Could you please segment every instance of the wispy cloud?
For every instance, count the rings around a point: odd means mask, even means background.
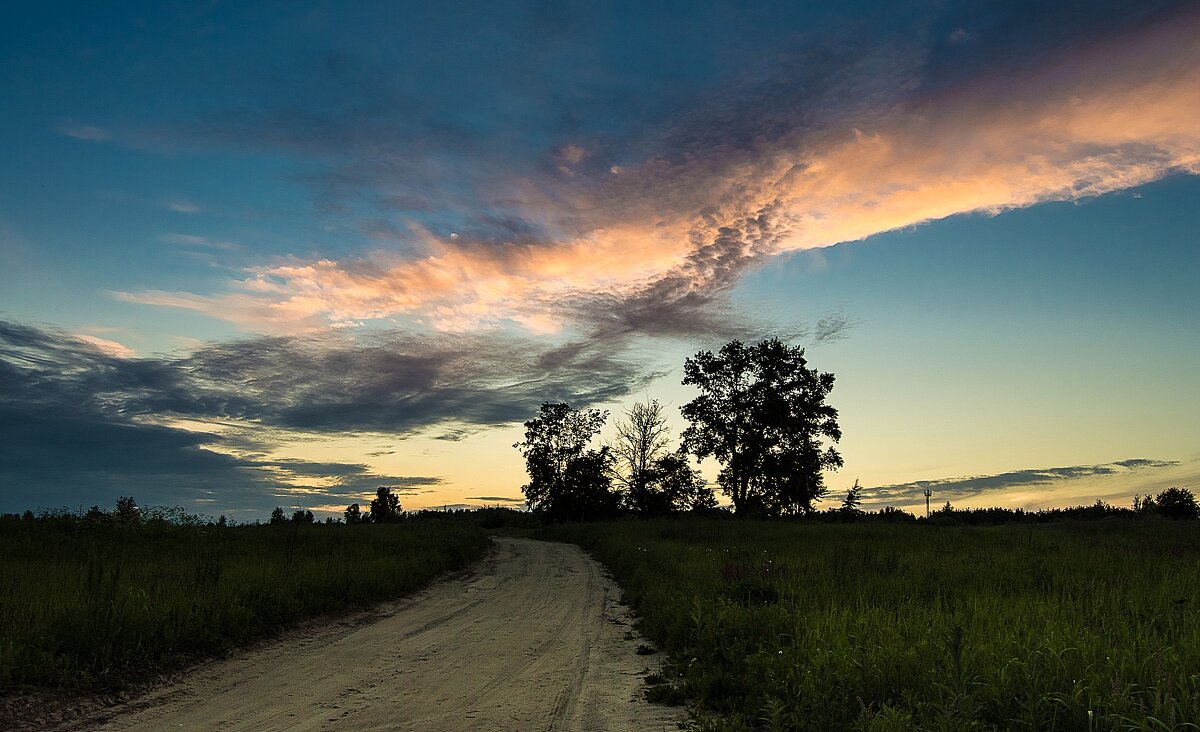
[[[106,355],[118,358],[128,359],[133,357],[137,354],[134,350],[116,341],[88,334],[74,334],[76,339],[93,347]]]
[[[177,233],[166,233],[159,237],[162,242],[171,244],[221,250],[236,250],[240,248],[238,244],[229,241],[215,240],[205,236]]]
[[[180,198],[166,200],[163,205],[169,210],[177,213],[188,214],[196,214],[203,211],[203,207],[192,201]]]
[[[314,495],[326,498],[367,498],[373,495],[379,486],[388,486],[399,494],[420,492],[429,487],[442,484],[442,478],[434,476],[392,476],[377,474],[365,465],[350,463],[323,463],[292,459],[273,460],[245,460],[246,464],[266,470],[275,476],[286,492],[298,495]]]
[[[441,482],[436,476],[389,476],[357,463],[322,463],[270,457],[274,431],[314,435],[381,432],[394,438],[430,431],[461,435],[476,429],[526,420],[543,400],[563,400],[581,406],[637,392],[655,376],[607,347],[583,345],[564,354],[522,337],[463,336],[451,342],[406,333],[377,333],[368,337],[258,338],[205,346],[184,357],[133,357],[88,337],[0,320],[0,436],[7,449],[0,454],[0,479],[10,503],[36,505],[71,495],[80,484],[93,485],[97,493],[133,491],[156,496],[155,501],[183,503],[219,490],[230,505],[261,508],[276,495],[352,496],[369,494],[380,484],[420,491]],[[179,427],[190,420],[217,426],[213,432]],[[243,425],[242,432],[221,425]]]
[[[268,365],[271,355],[228,347],[221,352],[221,368],[201,359],[137,358],[104,339],[0,321],[0,436],[7,448],[0,452],[0,485],[4,486],[6,509],[72,503],[81,485],[89,486],[89,500],[96,501],[131,493],[151,502],[190,506],[217,498],[232,510],[260,511],[286,496],[310,504],[314,498],[366,497],[380,485],[396,486],[402,492],[419,491],[442,483],[438,476],[399,476],[380,474],[363,464],[270,458],[271,431],[267,424],[296,421],[292,428],[318,432],[331,422],[350,425],[353,405],[330,399],[301,414],[266,414],[275,406],[255,403],[255,394],[243,395],[237,379],[245,378],[263,384],[286,370],[284,364]],[[232,415],[258,426],[246,438],[235,431],[215,432],[172,427],[181,419],[230,419]],[[409,429],[450,417],[430,412],[409,423]],[[330,392],[347,386],[342,374],[322,387]],[[386,421],[381,413],[373,417],[374,427],[381,428]],[[340,418],[320,417],[323,409],[344,415]],[[354,357],[344,354],[330,358],[348,360]],[[286,388],[280,383],[266,391]]]
[[[95,126],[70,124],[64,123],[57,128],[57,132],[62,135],[76,139],[81,140],[97,142],[107,141],[113,138],[112,132],[108,129]]]
[[[882,486],[864,490],[864,496],[871,505],[890,505],[922,502],[927,489],[935,493],[938,501],[965,499],[987,493],[1007,491],[1094,477],[1126,474],[1170,468],[1179,465],[1179,461],[1135,458],[1105,464],[1019,470],[997,474],[932,480]]]

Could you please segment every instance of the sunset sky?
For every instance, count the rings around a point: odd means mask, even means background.
[[[684,427],[677,409],[696,394],[679,383],[685,357],[731,340],[778,336],[806,348],[812,366],[835,373],[845,467],[825,477],[835,498],[858,478],[870,506],[924,507],[923,488],[958,506],[1048,507],[1106,500],[1119,505],[1175,484],[1200,491],[1200,9],[1190,2],[930,2],[626,3],[7,2],[0,7],[0,490],[0,511],[112,504],[118,496],[242,519],[263,517],[276,505],[334,514],[383,485],[399,486],[404,507],[520,505],[523,461],[512,445],[542,400],[621,411],[649,396],[667,404],[676,437]]]

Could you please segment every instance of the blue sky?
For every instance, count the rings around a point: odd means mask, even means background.
[[[679,405],[691,397],[678,383],[684,357],[728,340],[780,334],[807,347],[813,365],[836,373],[846,467],[826,479],[836,492],[860,478],[871,504],[912,506],[925,485],[955,503],[1033,507],[1114,500],[1179,484],[1194,488],[1200,468],[1197,223],[1200,194],[1200,16],[1186,3],[927,3],[894,4],[473,4],[433,9],[400,3],[10,4],[0,11],[0,134],[8,141],[0,185],[0,367],[6,372],[0,430],[11,447],[0,461],[0,510],[113,502],[117,495],[249,518],[280,504],[332,511],[386,483],[404,487],[406,507],[519,500],[522,462],[510,445],[543,398],[619,411],[646,395]]]

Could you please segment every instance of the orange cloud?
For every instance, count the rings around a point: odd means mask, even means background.
[[[94,348],[100,352],[106,355],[118,358],[132,358],[137,355],[134,350],[116,341],[110,340],[87,334],[73,334],[74,338]]]
[[[415,258],[380,252],[358,261],[287,261],[255,268],[227,294],[213,297],[155,292],[122,295],[125,299],[197,310],[263,330],[316,328],[380,318],[407,317],[437,329],[458,331],[511,321],[534,332],[553,332],[571,319],[569,304],[596,295],[630,298],[667,279],[681,284],[670,292],[700,292],[720,286],[715,272],[730,272],[730,261],[750,260],[772,252],[823,247],[966,212],[994,213],[1048,201],[1072,200],[1134,187],[1176,172],[1200,174],[1200,13],[1063,58],[1021,78],[993,78],[893,108],[851,128],[799,132],[742,154],[714,153],[711,159],[668,165],[656,160],[629,166],[599,187],[543,191],[527,181],[514,182],[523,213],[549,230],[571,232],[536,243],[479,244],[413,230],[423,254]],[[586,151],[571,145],[560,152],[562,159],[578,163]],[[744,242],[747,221],[755,233]]]
[[[1149,182],[1173,172],[1200,173],[1200,45],[1194,42],[1200,31],[1195,16],[1189,22],[1160,27],[1131,42],[1094,49],[1089,54],[1050,65],[1032,78],[972,87],[952,96],[932,99],[883,121],[871,130],[855,130],[843,140],[797,156],[784,152],[775,159],[777,197],[799,222],[799,235],[785,243],[785,248],[808,248],[848,241],[965,212],[997,212],[1047,201],[1070,200],[1117,191]]]

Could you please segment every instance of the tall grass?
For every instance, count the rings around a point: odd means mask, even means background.
[[[357,607],[410,592],[445,570],[461,567],[483,554],[489,540],[480,528],[462,522],[359,526],[286,525],[228,527],[160,524],[145,526],[92,525],[68,518],[0,521],[0,657],[0,691],[22,685],[61,686],[83,689],[112,687],[200,655],[217,652],[276,631],[303,617]]]
[[[641,618],[645,633],[670,653],[664,673],[673,690],[695,703],[708,730],[1148,730],[1195,729],[1200,720],[1200,529],[1192,522],[1108,520],[1094,523],[974,528],[900,525],[828,525],[701,521],[630,523],[560,529],[560,538],[579,541],[609,566]]]

